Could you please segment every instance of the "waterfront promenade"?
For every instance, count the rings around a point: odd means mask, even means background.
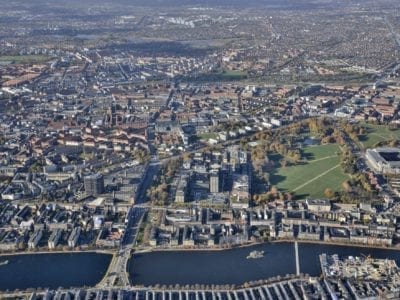
[[[63,250],[59,250],[33,251],[28,251],[8,252],[0,253],[0,257],[10,256],[27,255],[39,255],[50,254],[48,255],[55,254],[72,254],[77,253],[75,254],[82,253],[88,253],[107,254],[112,255],[116,252],[115,251],[110,249],[93,249],[89,250],[66,250],[68,251]]]

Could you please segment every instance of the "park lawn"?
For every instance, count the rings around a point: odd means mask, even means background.
[[[303,199],[308,197],[311,198],[325,198],[324,192],[326,188],[331,188],[335,192],[341,191],[342,187],[342,183],[346,180],[350,178],[349,175],[345,174],[340,166],[339,166],[333,170],[325,175],[319,178],[307,185],[302,188],[298,189],[295,193],[297,199]]]
[[[309,161],[315,160],[335,155],[336,157],[339,151],[340,152],[339,146],[336,144],[327,144],[325,145],[309,146],[302,149],[302,156],[306,158]]]
[[[339,146],[335,144],[310,146],[303,149],[303,157],[307,157],[307,161],[302,164],[275,169],[270,176],[270,183],[278,187],[279,190],[286,192],[293,192],[298,200],[308,197],[313,197],[317,198],[324,197],[324,190],[329,187],[334,191],[340,191],[343,181],[349,178],[342,170],[340,165]]]
[[[221,74],[222,79],[243,79],[247,78],[247,72],[241,71],[225,70],[227,71],[223,71]]]
[[[374,147],[377,143],[391,139],[392,136],[398,139],[400,139],[400,129],[394,130],[389,130],[388,126],[386,125],[385,125],[384,125],[363,124],[367,129],[367,133],[359,137],[361,143],[364,148],[370,148]]]
[[[203,134],[198,134],[197,137],[202,140],[217,139],[218,135],[215,133],[201,133]]]

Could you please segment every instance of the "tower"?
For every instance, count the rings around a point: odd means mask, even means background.
[[[107,120],[110,127],[115,126],[115,117],[116,119],[115,112],[115,105],[112,103],[111,103],[109,108],[107,112]]]
[[[84,186],[86,194],[96,196],[103,193],[104,191],[104,179],[103,175],[99,174],[94,174],[92,175],[86,176],[84,179]]]

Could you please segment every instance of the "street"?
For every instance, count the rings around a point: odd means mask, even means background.
[[[144,204],[146,201],[146,191],[151,186],[154,177],[158,172],[160,165],[159,161],[152,161],[149,165],[139,189],[135,203],[130,209],[128,213],[125,232],[119,249],[115,254],[106,274],[103,279],[98,285],[100,287],[107,287],[117,285],[126,287],[130,285],[129,275],[127,271],[127,265],[131,256],[131,251],[135,244],[136,238],[141,221],[147,209],[136,205]]]

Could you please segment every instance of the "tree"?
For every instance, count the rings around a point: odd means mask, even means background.
[[[313,133],[314,135],[318,133],[319,129],[319,127],[318,123],[316,119],[313,119],[309,120],[309,129],[312,135]]]
[[[271,192],[274,196],[275,195],[279,192],[277,187],[276,186],[272,186],[271,189],[270,193]]]
[[[332,189],[328,188],[326,188],[324,192],[325,197],[330,199],[334,197],[335,194],[334,193]]]
[[[24,241],[19,241],[17,245],[18,249],[19,250],[24,251],[22,250],[26,250],[26,245]]]
[[[327,136],[323,138],[322,137],[321,143],[324,144],[328,144],[333,143],[335,142],[335,138],[332,136]]]
[[[287,165],[287,160],[286,159],[282,159],[280,162],[282,168],[285,168]]]
[[[270,178],[270,174],[268,173],[263,173],[263,180],[268,183],[269,183]]]
[[[190,158],[190,153],[185,152],[183,155],[183,161],[185,161],[185,162],[189,160]]]
[[[391,134],[389,141],[388,140],[388,145],[391,147],[396,147],[398,143],[397,139],[392,135]]]
[[[347,180],[342,183],[342,187],[345,192],[351,192],[352,188],[350,182]]]
[[[289,201],[293,200],[293,194],[289,192],[288,191],[285,195],[285,198]]]

